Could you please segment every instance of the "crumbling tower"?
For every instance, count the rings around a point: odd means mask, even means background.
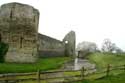
[[[2,41],[8,44],[9,46],[8,52],[7,53],[5,57],[5,61],[8,62],[13,62],[30,63],[35,62],[37,59],[37,48],[38,32],[39,15],[39,11],[31,6],[24,4],[17,3],[13,2],[15,3],[10,3],[2,5],[0,9],[0,32],[2,39]]]

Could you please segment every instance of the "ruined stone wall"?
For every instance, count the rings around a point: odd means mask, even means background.
[[[61,56],[65,56],[65,46],[63,42],[53,38],[46,36],[42,34],[40,34],[38,35],[39,41],[38,39],[39,43],[39,47],[38,45],[39,51],[39,56],[42,57],[48,57]]]
[[[39,52],[39,56],[42,57],[47,57],[62,56],[67,56],[74,57],[75,55],[75,45],[76,41],[75,32],[73,31],[71,31],[64,37],[63,41],[58,40],[44,35],[43,34],[39,34],[38,36],[39,46],[38,45]]]
[[[9,44],[9,49],[5,57],[5,61],[8,62],[35,62],[37,58],[37,50],[38,30],[39,14],[38,10],[37,10],[32,7],[28,5],[17,3],[9,3],[1,6],[0,11],[0,32],[2,39],[2,41]]]
[[[14,62],[29,63],[37,61],[38,55],[41,57],[50,57],[59,56],[63,56],[68,55],[66,56],[71,56],[75,55],[75,32],[73,31],[69,32],[62,41],[43,35],[38,33],[39,13],[38,10],[28,5],[17,3],[9,3],[1,6],[0,11],[0,34],[3,42],[8,44],[9,46],[8,52],[7,53],[5,57],[5,61],[8,62]],[[67,40],[67,44],[66,42]]]
[[[63,42],[65,42],[65,55],[68,56],[72,56],[70,57],[75,56],[75,47],[76,39],[75,32],[73,31],[71,31],[64,37]]]

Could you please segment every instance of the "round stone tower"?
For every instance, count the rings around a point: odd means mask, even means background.
[[[36,61],[38,57],[37,56],[37,49],[38,31],[39,15],[39,11],[31,6],[25,4],[17,3],[13,2],[15,3],[10,3],[2,5],[0,9],[0,34],[3,42],[7,43],[9,46],[9,47],[8,51],[5,57],[5,61],[8,62],[12,62],[27,63],[31,63]]]

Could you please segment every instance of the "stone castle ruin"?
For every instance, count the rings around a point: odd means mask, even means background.
[[[64,37],[63,42],[65,42],[66,46],[65,44],[65,53],[67,56],[71,56],[75,55],[75,46],[76,40],[75,33],[76,32],[72,31],[70,32]]]
[[[75,55],[75,32],[72,31],[66,35],[66,37],[62,40],[64,41],[57,40],[53,38],[46,36],[42,34],[38,33],[39,15],[39,11],[31,6],[24,4],[17,3],[13,2],[15,3],[10,3],[2,5],[0,9],[0,30],[1,40],[9,45],[9,48],[7,53],[5,56],[5,61],[8,62],[13,62],[30,63],[34,62],[39,58],[37,57],[42,57],[65,56],[63,55],[71,56]],[[67,43],[64,42],[67,41]]]
[[[65,45],[62,41],[49,37],[42,34],[38,34],[39,41],[38,39],[39,43],[39,48],[38,46],[39,50],[39,53],[40,57],[46,57],[59,56],[64,56],[65,54]]]
[[[63,55],[68,56],[74,56],[75,54],[75,33],[76,32],[72,31],[70,32],[64,37],[63,41],[58,40],[44,35],[42,34],[38,34],[39,47],[38,51],[40,52],[38,52],[40,57],[46,57],[61,56],[65,56]]]

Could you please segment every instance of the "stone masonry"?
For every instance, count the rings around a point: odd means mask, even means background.
[[[64,56],[65,54],[65,46],[64,42],[51,37],[41,34],[38,35],[39,41],[38,39],[39,43],[39,47],[37,48],[39,48],[38,53],[39,51],[39,56],[42,57],[49,57],[60,56]]]
[[[74,56],[75,54],[75,47],[76,39],[75,32],[73,31],[71,31],[64,37],[63,42],[65,42],[65,55],[70,56]]]
[[[31,6],[24,4],[18,3],[12,2],[14,3],[10,3],[2,5],[0,9],[0,35],[3,42],[8,44],[9,46],[9,48],[7,53],[5,56],[5,61],[8,62],[28,63],[32,63],[37,61],[38,57],[50,57],[59,56],[63,56],[68,55],[66,56],[71,56],[75,55],[75,32],[73,31],[69,32],[64,38],[62,41],[52,38],[42,34],[38,33],[39,15],[39,11]]]
[[[25,63],[23,62],[30,63],[35,62],[37,59],[37,42],[38,38],[37,36],[38,30],[39,14],[38,10],[30,6],[25,4],[15,3],[9,3],[1,6],[0,11],[0,33],[2,37],[2,41],[9,44],[9,48],[7,53],[5,57],[5,61],[8,62],[18,62]]]

